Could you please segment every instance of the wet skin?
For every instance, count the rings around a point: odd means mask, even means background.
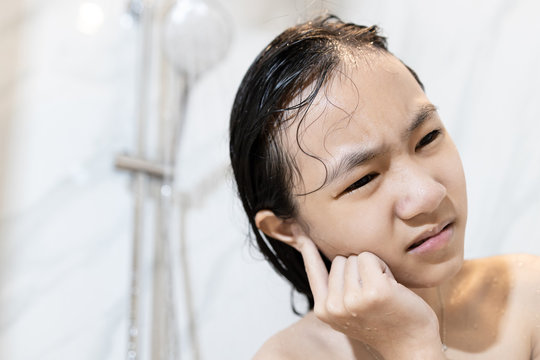
[[[461,266],[467,210],[466,187],[460,157],[436,110],[409,71],[394,56],[383,54],[371,54],[366,62],[346,63],[323,90],[301,124],[287,128],[287,148],[298,164],[302,180],[297,182],[294,192],[298,194],[309,193],[295,197],[299,216],[297,220],[322,252],[331,260],[338,255],[347,256],[368,251],[378,256],[389,266],[397,280],[408,287],[421,288],[435,286],[456,273]],[[436,251],[408,251],[411,244],[425,232],[448,224],[450,235],[446,245]],[[320,159],[306,155],[303,151]]]
[[[540,284],[540,259],[532,256],[509,256],[463,261],[464,234],[467,215],[466,185],[459,155],[436,110],[408,70],[394,56],[378,53],[346,56],[342,66],[325,86],[303,120],[298,120],[283,131],[283,145],[296,161],[300,173],[293,190],[298,213],[294,219],[281,220],[268,210],[259,211],[255,220],[261,230],[276,239],[286,242],[302,253],[315,301],[315,309],[295,324],[270,339],[256,355],[255,359],[372,359],[364,344],[369,343],[387,359],[472,359],[510,358],[515,359],[540,359],[540,315],[530,316],[540,312]],[[318,250],[333,262],[329,274],[325,268]],[[451,348],[444,355],[440,349],[442,340]],[[437,287],[442,292],[443,305],[437,293]],[[443,307],[446,320],[441,327]]]

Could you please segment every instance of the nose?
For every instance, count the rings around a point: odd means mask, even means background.
[[[447,190],[445,186],[434,178],[431,174],[421,167],[417,165],[404,167],[398,172],[395,187],[396,200],[395,203],[395,212],[397,216],[404,220],[409,220],[419,215],[431,213],[438,209],[441,203],[447,194]]]

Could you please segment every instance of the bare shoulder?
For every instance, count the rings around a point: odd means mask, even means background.
[[[479,264],[484,267],[487,271],[497,272],[506,270],[510,276],[510,280],[516,283],[513,285],[537,283],[540,283],[540,256],[528,254],[510,254],[506,255],[500,255],[477,260]]]
[[[308,315],[290,326],[277,333],[267,340],[255,355],[253,360],[288,359],[300,359],[302,355],[299,349],[309,349],[309,336],[306,335],[312,332]]]
[[[498,309],[505,308],[509,305],[518,303],[530,305],[540,308],[540,256],[522,254],[513,254],[509,255],[501,255],[475,259],[465,261],[462,268],[453,281],[453,292],[467,294],[461,297],[465,303],[480,304],[485,308]]]
[[[446,308],[447,314],[452,314],[453,327],[452,331],[454,340],[459,346],[479,352],[489,349],[496,349],[492,354],[503,352],[510,354],[531,354],[534,348],[533,344],[540,343],[540,317],[534,315],[540,314],[540,257],[526,254],[513,254],[487,257],[465,261],[461,270],[449,283],[447,297]],[[514,357],[505,356],[501,358],[525,358],[517,355]]]
[[[464,263],[463,272],[470,273],[481,274],[481,276],[498,276],[506,274],[516,281],[540,281],[539,274],[540,276],[540,256],[525,254],[508,254],[469,260]]]
[[[281,332],[273,336],[265,342],[261,348],[257,352],[254,356],[252,360],[260,360],[283,359],[293,359],[293,355],[287,345],[283,343],[284,338],[281,334],[285,331],[281,331]]]
[[[506,255],[507,260],[518,276],[520,280],[540,282],[540,278],[538,276],[540,273],[540,256],[528,254],[513,254],[511,255]]]
[[[473,284],[475,285],[467,288],[476,290],[481,294],[492,299],[498,299],[505,302],[509,300],[520,303],[524,305],[529,305],[540,308],[540,256],[525,254],[511,254],[488,257],[466,261],[461,272],[461,278],[464,283]]]
[[[275,359],[292,360],[338,359],[352,359],[355,357],[349,357],[352,352],[349,348],[350,344],[347,340],[344,335],[336,331],[316,318],[312,311],[300,320],[269,338],[254,356],[252,360],[266,360]]]
[[[507,261],[511,274],[513,275],[511,279],[512,289],[511,295],[520,315],[520,323],[523,324],[524,334],[530,333],[531,359],[540,359],[540,262],[540,257],[535,255],[517,254],[515,255],[509,255],[505,257]]]
[[[277,333],[267,340],[253,357],[253,360],[259,360],[282,359],[286,360],[291,359],[297,359],[297,348],[301,344],[295,344],[294,337],[298,337],[297,331],[295,330],[298,326],[298,323],[302,321],[301,319],[300,321]]]
[[[537,308],[540,308],[540,256],[525,254],[515,254],[511,255],[506,255],[505,259],[508,265],[509,270],[512,276],[511,280],[513,288],[515,288],[514,295],[525,304],[533,305]]]

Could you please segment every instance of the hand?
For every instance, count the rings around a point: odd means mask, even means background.
[[[429,305],[421,298],[410,290],[396,281],[389,268],[381,259],[372,253],[366,252],[348,257],[336,256],[332,262],[330,273],[328,273],[316,246],[311,239],[296,227],[293,232],[304,261],[315,304],[314,309],[315,315],[321,320],[352,339],[358,340],[378,350],[385,359],[445,359],[439,334],[439,327],[436,315]]]

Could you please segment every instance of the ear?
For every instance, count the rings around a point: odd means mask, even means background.
[[[283,219],[276,216],[271,210],[261,210],[256,213],[255,220],[257,228],[267,235],[275,239],[283,242],[297,249],[298,250],[297,236],[295,235],[296,231],[293,231],[293,227],[299,227],[295,220],[291,219]]]

